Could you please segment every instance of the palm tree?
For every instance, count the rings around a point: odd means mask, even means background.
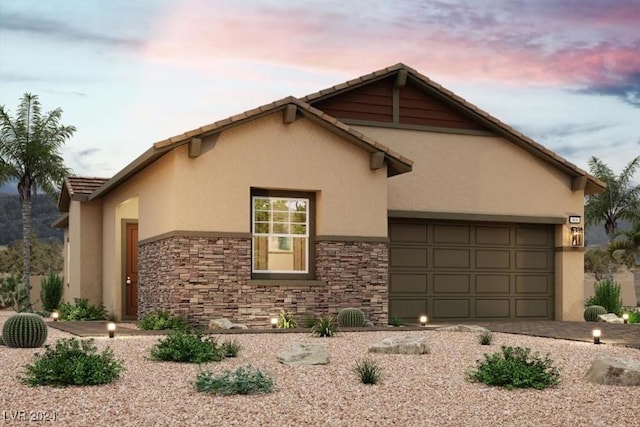
[[[611,243],[608,250],[612,257],[619,257],[622,262],[631,270],[635,267],[638,256],[640,256],[640,217],[634,221],[631,229],[627,231],[618,232],[618,238]]]
[[[16,180],[22,209],[23,231],[23,277],[26,294],[30,295],[31,220],[31,196],[39,188],[52,197],[56,198],[56,192],[64,178],[71,172],[64,164],[60,150],[65,141],[72,136],[76,129],[72,126],[64,126],[59,123],[62,113],[60,107],[43,115],[37,96],[26,92],[21,99],[15,118],[11,117],[4,106],[0,106],[0,185]]]

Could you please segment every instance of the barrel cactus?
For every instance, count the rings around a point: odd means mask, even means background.
[[[339,326],[344,327],[363,327],[365,322],[365,318],[364,314],[360,309],[354,308],[345,308],[339,311],[337,318]]]
[[[607,314],[607,310],[603,307],[598,305],[593,305],[585,308],[583,316],[586,322],[594,322],[598,321],[598,316],[602,314]]]
[[[33,348],[42,346],[45,342],[48,335],[48,328],[42,317],[36,314],[28,313],[19,313],[8,318],[3,327],[2,335],[5,345],[9,347],[28,348]]]

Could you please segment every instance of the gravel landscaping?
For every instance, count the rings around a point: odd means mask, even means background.
[[[239,356],[203,366],[152,361],[148,360],[149,348],[158,340],[158,336],[102,338],[94,339],[99,350],[111,345],[116,356],[124,360],[126,369],[119,380],[107,386],[54,388],[48,387],[29,387],[21,382],[25,364],[33,362],[33,355],[43,350],[0,347],[0,405],[4,424],[12,425],[11,417],[24,412],[26,418],[56,415],[56,421],[45,424],[72,426],[189,426],[204,425],[227,426],[385,426],[584,426],[637,425],[640,405],[640,389],[595,385],[585,380],[585,374],[598,353],[640,361],[640,350],[605,345],[496,333],[491,346],[479,346],[476,333],[427,331],[404,333],[428,337],[432,353],[424,355],[367,354],[368,346],[403,331],[395,329],[387,332],[341,333],[333,338],[315,338],[308,334],[254,334],[224,335],[221,340],[232,338],[243,344]],[[486,353],[499,351],[501,345],[530,347],[542,355],[549,354],[561,371],[561,385],[547,390],[505,390],[468,382],[464,372]],[[274,377],[277,391],[266,395],[219,397],[197,392],[191,385],[201,368],[218,373],[247,364],[259,368]],[[275,355],[291,348],[295,341],[326,344],[330,357],[329,365],[290,367],[278,363]],[[383,371],[382,383],[372,386],[361,384],[353,372],[355,360],[368,355],[379,363]],[[48,344],[71,335],[49,327]],[[12,313],[0,310],[0,325]],[[26,420],[14,424],[27,424]]]

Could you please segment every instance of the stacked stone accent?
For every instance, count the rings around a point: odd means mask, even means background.
[[[251,240],[247,238],[171,237],[165,239],[139,245],[138,318],[156,310],[167,310],[173,314],[185,316],[191,324],[206,327],[213,318],[225,317],[250,327],[269,327],[269,320],[283,309],[295,313],[300,321],[308,314],[337,316],[338,311],[345,307],[359,307],[374,324],[385,324],[388,310],[388,250],[386,242],[349,242],[321,241],[316,243],[316,282],[286,283],[280,284],[276,281],[251,281]]]

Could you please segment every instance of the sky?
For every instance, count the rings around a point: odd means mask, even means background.
[[[433,0],[299,0],[295,1],[255,0],[2,0],[0,7],[0,104],[14,113],[24,92],[38,94],[44,111],[63,108],[62,123],[78,129],[62,150],[65,161],[76,175],[111,177],[155,142],[290,95],[300,97],[400,62],[406,64],[586,170],[590,156],[599,157],[617,172],[640,152],[640,0]]]

